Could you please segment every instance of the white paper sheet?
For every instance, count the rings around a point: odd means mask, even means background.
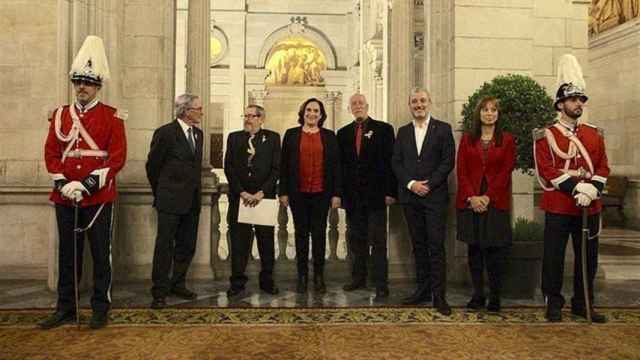
[[[278,218],[279,202],[277,199],[263,199],[254,207],[250,207],[243,205],[242,201],[240,201],[238,220],[239,223],[243,223],[259,225],[276,226]]]

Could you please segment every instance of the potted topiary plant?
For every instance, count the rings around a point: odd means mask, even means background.
[[[515,222],[513,230],[513,244],[505,264],[505,274],[503,286],[503,292],[505,297],[510,298],[533,298],[540,285],[542,265],[543,245],[544,229],[542,225],[536,222],[528,220],[524,218],[518,218]]]
[[[474,94],[470,96],[462,111],[463,121],[463,127],[465,131],[471,130],[473,112],[478,102],[486,96],[493,96],[499,99],[500,105],[499,120],[503,129],[513,134],[516,140],[516,169],[525,174],[532,175],[534,166],[532,129],[549,126],[557,116],[553,106],[553,101],[544,88],[529,77],[522,75],[510,74],[503,76],[499,76],[488,82],[484,83]],[[514,224],[513,241],[510,253],[507,257],[503,290],[505,297],[520,298],[532,298],[539,287],[540,283],[543,249],[543,226],[519,217]]]

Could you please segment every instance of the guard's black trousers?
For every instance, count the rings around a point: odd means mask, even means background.
[[[578,216],[546,213],[545,218],[543,267],[542,272],[542,290],[547,302],[547,306],[560,308],[566,303],[561,293],[563,283],[565,251],[569,236],[571,235],[574,254],[574,274],[572,308],[583,309],[585,306],[581,254],[582,218]],[[593,305],[593,285],[597,270],[598,254],[598,237],[588,240],[587,249],[587,274],[590,300]],[[599,213],[588,218],[590,236],[597,234],[599,227]]]
[[[106,203],[91,228],[86,231],[93,260],[93,273],[94,287],[91,305],[94,312],[106,313],[110,309],[111,299],[111,283],[112,279],[111,262],[111,238],[112,216],[112,203]],[[56,204],[56,216],[58,225],[59,243],[59,273],[57,310],[67,312],[75,312],[74,275],[74,249],[73,245],[74,227],[74,207]],[[79,208],[79,228],[87,227],[99,209],[100,205]],[[84,233],[77,233],[77,257],[78,283],[82,273],[82,257],[84,246]]]

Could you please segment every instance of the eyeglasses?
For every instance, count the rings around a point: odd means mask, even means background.
[[[262,116],[259,114],[244,114],[246,115],[241,115],[241,118],[247,119],[249,118],[254,119],[259,118]]]
[[[201,112],[203,109],[203,107],[197,107],[195,108],[188,108],[188,110],[193,110]]]

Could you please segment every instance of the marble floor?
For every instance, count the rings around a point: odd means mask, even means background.
[[[291,280],[279,282],[280,294],[273,296],[259,291],[256,279],[251,279],[247,285],[247,290],[244,295],[231,300],[226,297],[228,281],[193,280],[187,286],[198,294],[198,298],[192,302],[173,297],[167,299],[168,306],[175,307],[306,307],[396,306],[413,291],[413,284],[392,282],[390,286],[390,297],[383,301],[376,301],[374,288],[349,292],[342,291],[342,283],[327,282],[327,293],[322,295],[315,294],[311,291],[303,295],[295,293],[295,281]],[[596,306],[613,307],[640,306],[640,232],[623,229],[605,228],[600,238],[600,273],[596,286]],[[0,309],[17,309],[54,308],[56,301],[56,294],[46,288],[46,281],[0,280]],[[151,282],[116,283],[112,290],[112,303],[114,308],[148,307],[152,299],[149,291]],[[447,299],[452,306],[457,307],[464,306],[470,297],[471,288],[452,285],[448,289]],[[544,306],[542,294],[538,291],[531,299],[503,299],[503,306]],[[89,308],[90,291],[81,291],[81,307]],[[570,299],[572,288],[570,279],[565,279],[565,298]],[[566,270],[572,269],[572,265],[566,264]]]
[[[210,307],[331,307],[396,306],[401,304],[403,298],[412,292],[411,284],[391,284],[391,296],[384,301],[376,301],[374,288],[350,292],[343,291],[341,284],[328,284],[327,294],[317,295],[311,291],[306,295],[295,294],[295,282],[282,282],[278,284],[281,292],[277,295],[269,295],[259,291],[256,283],[250,282],[244,295],[230,301],[225,294],[228,285],[226,281],[193,281],[188,284],[189,288],[198,293],[197,300],[188,301],[173,297],[166,299],[170,307],[193,307],[197,308]],[[0,281],[0,309],[17,309],[54,308],[57,294],[48,290],[44,281]],[[619,307],[640,306],[640,280],[598,280],[596,306]],[[149,292],[150,282],[134,282],[114,286],[112,294],[112,303],[114,308],[134,308],[147,307],[152,299]],[[470,288],[450,287],[447,295],[449,303],[455,307],[464,306],[470,295]],[[503,299],[503,306],[542,306],[544,302],[540,293],[531,299]],[[89,308],[90,292],[84,290],[81,294],[81,307]],[[569,299],[571,295],[570,284],[565,295]]]

